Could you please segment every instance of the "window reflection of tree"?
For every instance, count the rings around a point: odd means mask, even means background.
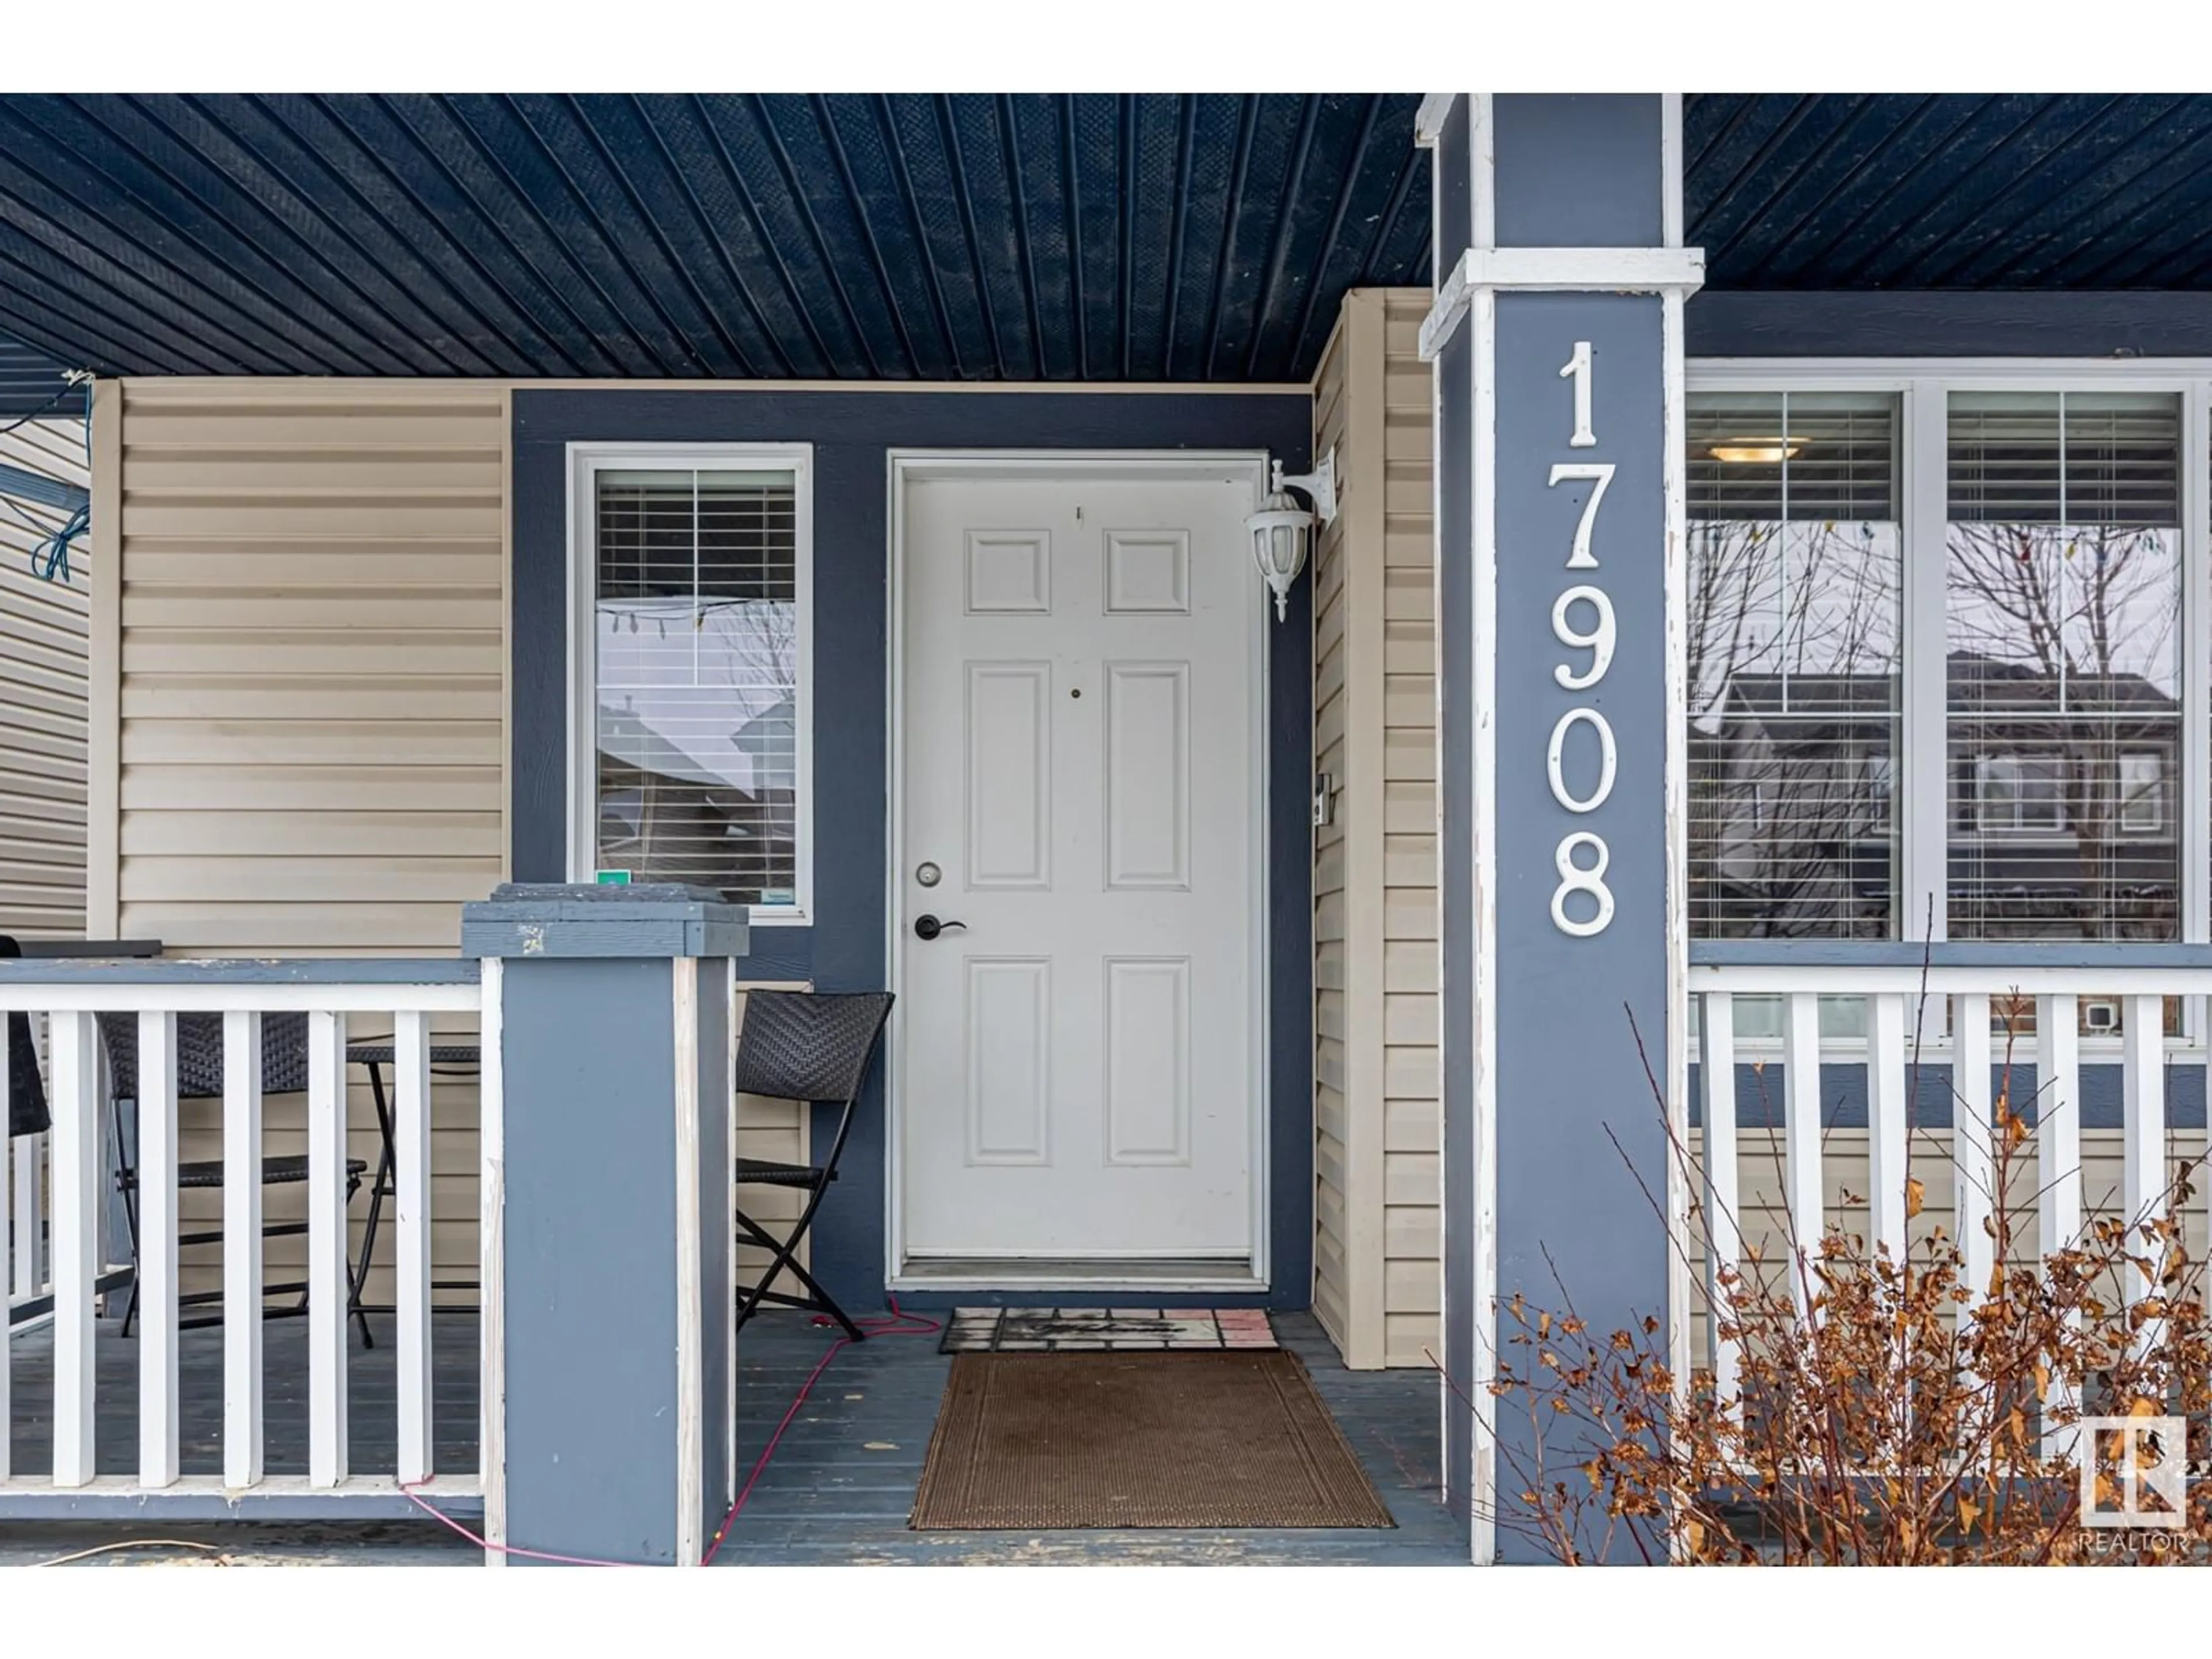
[[[2179,876],[2178,841],[2164,813],[2145,814],[2140,802],[2164,798],[2176,773],[2181,714],[2176,697],[2180,582],[2178,534],[2136,526],[1957,521],[1948,535],[1949,689],[1951,928],[1954,937],[2176,938]],[[2008,775],[1987,763],[2009,761],[2014,778],[2046,778],[2056,794],[2056,813],[2012,811],[2010,823],[1984,790]]]
[[[1900,580],[1896,526],[1872,520],[1709,520],[1689,526],[1690,856],[1692,926],[1700,936],[1885,937],[1891,930],[1894,829],[1888,805],[1897,729]]]

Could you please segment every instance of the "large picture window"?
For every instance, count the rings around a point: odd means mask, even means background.
[[[753,908],[757,921],[804,919],[808,898],[807,468],[804,453],[712,455],[671,465],[659,456],[596,456],[580,465],[578,518],[587,536],[589,650],[585,675],[591,750],[579,758],[576,875],[696,884]]]
[[[1692,371],[1686,441],[1690,922],[1697,937],[1948,939],[2169,940],[2212,938],[2212,833],[2206,797],[2212,794],[2212,625],[2207,538],[2207,380],[2148,372],[1968,371],[1838,364]]]

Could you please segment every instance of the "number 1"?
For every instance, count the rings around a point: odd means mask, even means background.
[[[1597,441],[1592,429],[1592,349],[1590,341],[1577,341],[1571,359],[1559,371],[1559,377],[1573,379],[1575,427],[1569,447],[1580,448],[1595,447]]]

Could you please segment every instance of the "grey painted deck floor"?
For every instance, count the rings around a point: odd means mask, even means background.
[[[1440,1505],[1438,1384],[1428,1371],[1347,1372],[1310,1316],[1278,1316],[1281,1340],[1305,1360],[1324,1399],[1398,1523],[1395,1530],[1144,1531],[915,1534],[905,1525],[950,1364],[933,1336],[881,1336],[839,1352],[786,1434],[720,1553],[725,1565],[1019,1564],[1086,1563],[1459,1565],[1467,1561],[1465,1534]],[[295,1523],[0,1523],[0,1565],[17,1565],[103,1543],[154,1535],[210,1542],[240,1560],[464,1565],[481,1559],[471,1546],[428,1521],[343,1526]],[[764,1314],[748,1327],[740,1347],[740,1480],[831,1340],[799,1314]],[[465,1315],[441,1315],[435,1322],[436,1420],[441,1467],[466,1469],[475,1462],[476,1322]],[[268,1325],[268,1465],[272,1473],[305,1470],[305,1322]],[[350,1399],[354,1468],[365,1473],[391,1468],[394,1436],[392,1352],[385,1321],[373,1353],[354,1344]],[[220,1469],[220,1330],[185,1333],[180,1361],[185,1470]],[[15,1348],[15,1468],[33,1475],[50,1468],[51,1346],[45,1333],[19,1334]],[[100,1468],[127,1474],[135,1461],[136,1345],[106,1325],[100,1334]],[[136,1554],[119,1551],[94,1559],[120,1564]]]

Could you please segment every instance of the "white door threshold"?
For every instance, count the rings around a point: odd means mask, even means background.
[[[1024,1291],[1135,1291],[1257,1293],[1269,1288],[1244,1258],[1089,1259],[1085,1258],[989,1258],[944,1256],[910,1258],[890,1283],[892,1290]]]

